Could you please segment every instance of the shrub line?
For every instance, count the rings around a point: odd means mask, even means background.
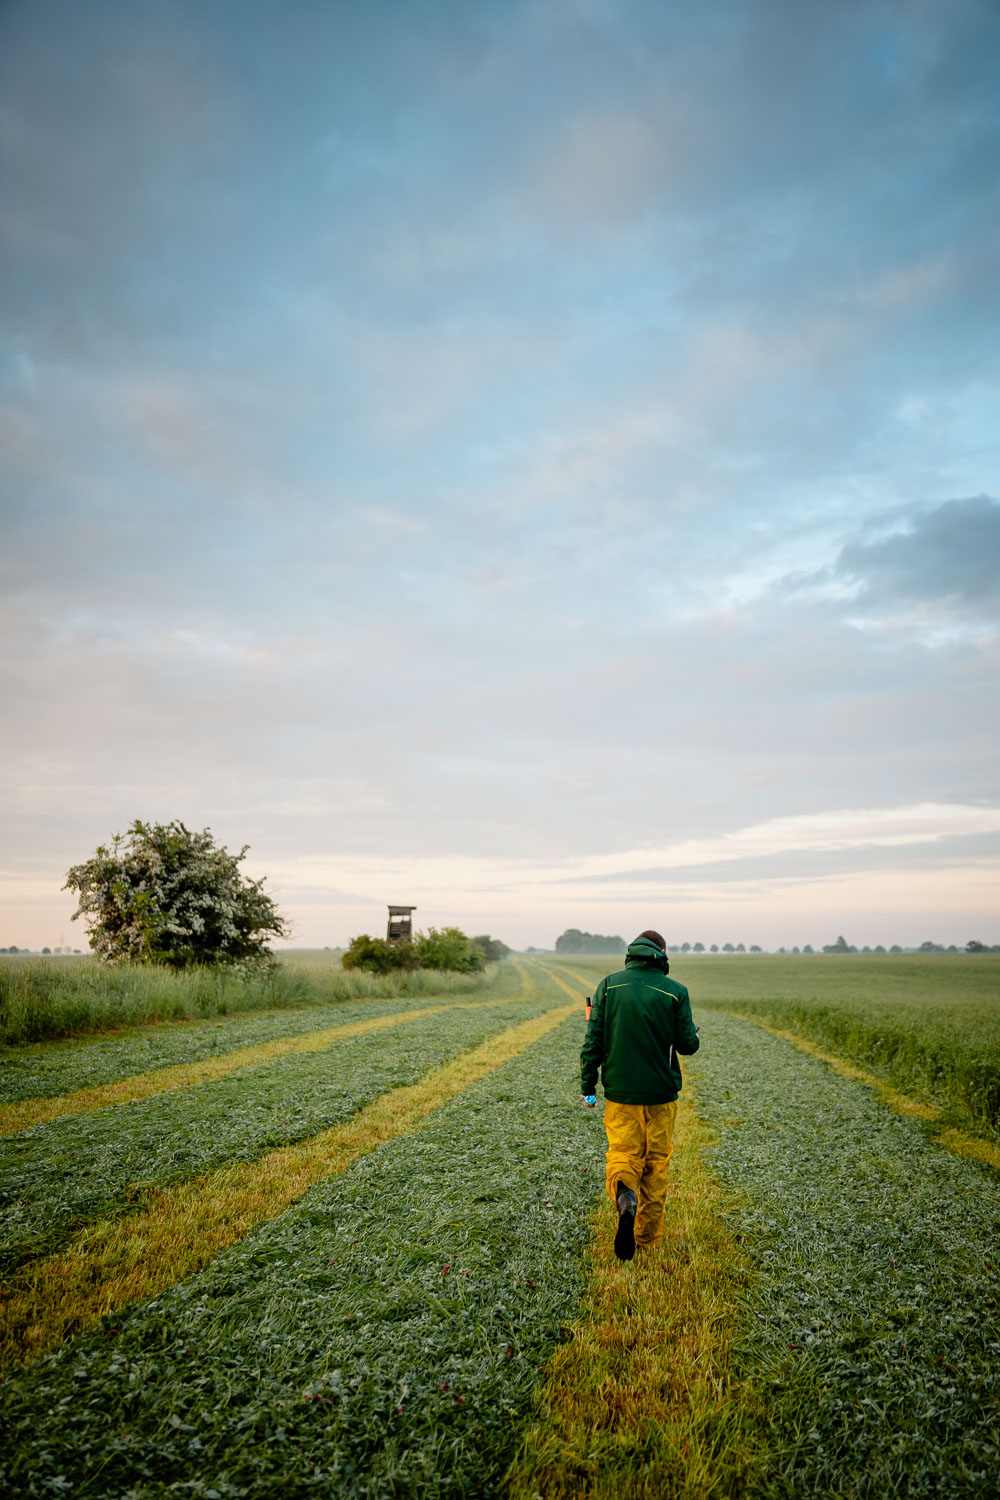
[[[22,1365],[126,1305],[159,1292],[203,1268],[216,1254],[246,1236],[254,1228],[279,1216],[314,1183],[346,1169],[354,1160],[393,1137],[413,1130],[425,1116],[561,1024],[574,1007],[562,1005],[512,1027],[450,1062],[433,1069],[418,1083],[383,1094],[350,1120],[289,1147],[278,1149],[251,1163],[236,1162],[173,1187],[149,1192],[145,1209],[86,1227],[68,1249],[32,1263],[10,1280],[0,1299],[0,1369]]]

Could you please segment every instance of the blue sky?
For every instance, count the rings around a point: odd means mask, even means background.
[[[988,0],[653,3],[116,4],[9,3],[0,10],[0,405],[4,734],[0,944],[80,943],[62,873],[135,816],[207,825],[267,875],[305,945],[379,929],[386,901],[416,901],[421,925],[449,921],[541,947],[568,925],[626,933],[654,924],[675,942],[1000,941],[1000,788],[997,780],[1000,388],[1000,11]]]

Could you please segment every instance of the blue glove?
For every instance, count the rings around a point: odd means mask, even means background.
[[[587,1108],[594,1108],[596,1105],[596,1095],[592,1094],[587,1095],[581,1095],[583,1102]]]

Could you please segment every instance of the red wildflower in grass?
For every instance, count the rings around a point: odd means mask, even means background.
[[[442,1391],[447,1391],[449,1388],[448,1382],[445,1380],[439,1381],[439,1389]]]
[[[443,1269],[442,1274],[447,1275],[450,1271],[451,1267],[450,1264],[446,1264]]]

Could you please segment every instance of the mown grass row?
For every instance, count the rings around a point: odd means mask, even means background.
[[[236,1242],[260,1224],[279,1215],[314,1183],[343,1170],[352,1160],[390,1138],[412,1130],[423,1117],[553,1029],[566,1017],[567,1006],[561,1005],[501,1032],[431,1071],[417,1083],[385,1093],[345,1123],[249,1162],[229,1162],[215,1172],[151,1195],[139,1212],[117,1221],[102,1220],[83,1232],[68,1250],[31,1265],[7,1284],[0,1309],[0,1363],[4,1368],[32,1357],[134,1300],[156,1293],[202,1268],[220,1250]]]
[[[553,1003],[536,995],[505,1004],[456,1006],[430,1014],[422,1010],[379,1019],[392,1028],[348,1037],[320,1036],[326,1050],[293,1053],[129,1105],[56,1120],[0,1142],[0,1270],[8,1273],[25,1260],[57,1248],[81,1225],[102,1214],[134,1211],[154,1190],[210,1170],[230,1160],[251,1161],[270,1148],[302,1139],[343,1121],[385,1091],[407,1085],[421,1074],[517,1021],[530,1018]],[[240,1059],[239,1053],[211,1060],[220,1064]]]
[[[8,1046],[97,1033],[116,1028],[146,1025],[160,1021],[188,1020],[256,1010],[334,1003],[366,997],[394,998],[435,994],[468,994],[489,982],[489,975],[454,975],[420,970],[377,976],[329,964],[281,962],[263,970],[246,972],[222,967],[179,971],[153,966],[106,967],[93,960],[33,960],[0,958],[0,1045]]]
[[[212,1081],[283,1056],[323,1051],[340,1041],[393,1026],[404,1020],[418,1020],[436,1013],[446,1007],[439,1005],[402,1012],[395,1012],[235,1049],[227,1053],[218,1053],[206,1059],[181,1063],[122,1078],[100,1085],[76,1089],[67,1094],[23,1100],[0,1106],[0,1135],[10,1135],[64,1116],[99,1110]]]
[[[593,1215],[586,1259],[586,1290],[569,1339],[557,1349],[536,1399],[537,1418],[528,1430],[507,1479],[508,1500],[582,1500],[586,1497],[628,1496],[630,1500],[659,1500],[668,1496],[738,1496],[745,1493],[746,1477],[764,1438],[765,1410],[757,1391],[733,1383],[729,1349],[742,1312],[749,1273],[746,1258],[723,1219],[724,1201],[717,1181],[705,1168],[704,1153],[716,1140],[699,1119],[689,1096],[682,1095],[675,1139],[664,1241],[656,1250],[639,1250],[632,1265],[619,1264],[612,1251],[616,1220],[611,1205],[603,1199]]]
[[[923,1121],[888,1110],[873,1093],[756,1026],[727,1015],[709,1013],[702,1026],[703,1048],[691,1065],[701,1114],[721,1140],[707,1157],[728,1195],[727,1218],[755,1269],[733,1355],[735,1379],[767,1402],[769,1437],[747,1474],[746,1493],[763,1496],[974,1496],[992,1491],[1000,1468],[1000,1186],[994,1172],[949,1156],[934,1144]]]
[[[843,1055],[826,1051],[817,1044],[798,1033],[774,1027],[760,1017],[744,1015],[740,1018],[751,1020],[774,1036],[788,1041],[800,1050],[822,1061],[839,1075],[861,1083],[873,1090],[884,1103],[899,1113],[940,1125],[945,1112],[942,1108],[902,1093],[892,1084],[847,1059]],[[1000,1146],[992,1139],[950,1126],[935,1130],[934,1137],[938,1144],[955,1153],[1000,1170]]]
[[[871,980],[860,992],[846,987],[843,995],[822,1001],[811,997],[752,996],[736,1003],[734,1009],[796,1033],[850,1059],[906,1092],[937,1102],[951,1120],[1000,1137],[1000,960],[982,957],[952,960],[950,980],[962,982],[958,995],[953,982],[943,994],[937,982],[948,969],[939,962],[930,973],[911,975],[907,992],[890,996]]]
[[[697,1021],[699,1007],[726,1010],[759,1018],[774,1026],[798,1034],[857,1063],[900,1090],[934,1102],[956,1124],[1000,1139],[1000,959],[992,955],[776,956],[672,960],[671,973],[689,988]],[[572,960],[574,969],[597,978],[612,961]]]
[[[580,1109],[570,1062],[579,1045],[580,1023],[575,1016],[425,1118],[418,1129],[366,1153],[342,1174],[315,1184],[298,1204],[217,1256],[204,1270],[56,1351],[5,1383],[0,1410],[4,1438],[0,1493],[47,1496],[65,1478],[75,1496],[158,1496],[181,1484],[187,1493],[266,1496],[308,1494],[447,1496],[496,1494],[551,1350],[568,1334],[582,1288],[582,1254],[591,1208],[602,1187],[600,1123]],[[402,1099],[399,1127],[416,1122]]]
[[[333,1025],[346,1025],[435,1004],[501,1000],[522,993],[521,979],[515,964],[505,963],[495,967],[471,990],[455,976],[438,976],[442,983],[421,995],[394,997],[376,995],[265,1012],[234,1012],[221,1017],[158,1023],[116,1032],[5,1048],[0,1053],[0,1101],[7,1103],[57,1096],[84,1088],[97,1088],[128,1077],[224,1055],[242,1047],[266,1046],[271,1042],[301,1036]]]

